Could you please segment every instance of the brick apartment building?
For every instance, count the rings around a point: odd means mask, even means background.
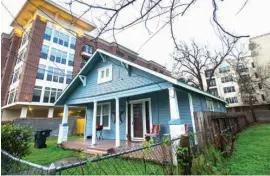
[[[2,115],[1,120],[11,120],[15,118],[36,117],[62,117],[63,107],[55,107],[53,104],[63,91],[84,65],[94,52],[98,48],[106,51],[166,75],[170,75],[166,68],[152,61],[148,61],[139,57],[137,53],[123,46],[108,42],[101,39],[95,40],[90,36],[90,32],[96,28],[86,20],[70,14],[68,10],[49,0],[37,0],[33,1],[27,1],[17,15],[11,25],[14,28],[10,34],[3,33],[1,36],[1,86],[1,107]],[[69,112],[69,116],[78,117],[84,117],[84,108],[71,108]]]

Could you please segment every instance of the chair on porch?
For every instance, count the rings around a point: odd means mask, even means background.
[[[103,129],[103,125],[97,125],[96,128],[96,138],[99,139],[103,139],[102,133]]]
[[[161,126],[158,124],[153,124],[152,129],[150,133],[145,134],[145,138],[147,142],[148,141],[152,138],[154,141],[155,143],[158,138],[160,134],[160,132]]]

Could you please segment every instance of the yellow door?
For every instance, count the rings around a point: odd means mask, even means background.
[[[77,131],[77,134],[80,135],[84,135],[85,123],[85,119],[77,119],[77,129],[76,127]]]

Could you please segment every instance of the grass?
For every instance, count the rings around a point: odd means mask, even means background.
[[[34,142],[31,143],[31,154],[23,158],[24,160],[32,162],[37,164],[44,165],[49,165],[57,160],[70,157],[78,157],[80,156],[80,152],[78,152],[71,150],[66,150],[59,148],[56,146],[57,142],[57,137],[49,137],[46,142],[47,146],[47,148],[44,148],[40,149],[34,148]],[[80,136],[70,136],[69,139],[72,139],[81,138]]]
[[[248,128],[248,129],[242,132],[239,136],[236,142],[236,150],[233,154],[228,160],[227,166],[229,170],[230,174],[236,175],[237,174],[245,175],[249,175],[253,174],[260,175],[270,174],[270,124],[258,124]]]

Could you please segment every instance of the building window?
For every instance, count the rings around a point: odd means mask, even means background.
[[[258,84],[259,89],[262,89],[262,85],[263,84],[259,83]]]
[[[72,72],[71,71],[67,71],[66,82],[66,84],[70,84],[72,80]]]
[[[37,74],[36,78],[42,80],[44,79],[45,71],[46,66],[41,64],[38,66]]]
[[[54,32],[53,42],[57,44],[59,40],[59,33],[56,29]]]
[[[21,63],[19,62],[23,61],[25,55],[26,49],[26,48],[22,50],[19,54],[16,61],[16,64]]]
[[[74,54],[69,53],[68,64],[70,66],[74,66]]]
[[[69,36],[65,34],[64,35],[64,46],[67,47],[69,46]]]
[[[252,67],[255,68],[255,65],[253,61],[252,63]]]
[[[265,101],[265,97],[264,94],[261,94],[262,100]]]
[[[64,82],[64,74],[65,70],[60,69],[51,67],[49,66],[47,74],[47,81],[50,81],[62,83]]]
[[[124,53],[123,53],[118,50],[116,51],[116,55],[120,57],[124,57]]]
[[[218,93],[217,88],[213,88],[215,89],[209,89],[209,91],[212,95],[217,96],[218,96]]]
[[[92,55],[93,53],[93,47],[89,45],[85,45],[83,49],[83,52],[85,52]]]
[[[207,83],[209,87],[214,86],[216,86],[216,82],[215,79],[210,79],[212,80],[207,80]]]
[[[222,77],[221,80],[222,83],[231,82],[233,81],[233,77],[231,76],[225,76],[227,77]]]
[[[229,97],[231,98],[226,98],[226,100],[229,104],[238,103],[238,98],[236,97]]]
[[[13,89],[9,91],[8,96],[7,104],[10,104],[14,102],[15,101],[17,89]]]
[[[98,84],[107,82],[112,81],[112,65],[111,65],[98,69]]]
[[[212,100],[210,99],[206,99],[206,103],[208,111],[214,111],[214,105]]]
[[[210,70],[205,70],[205,75],[207,78],[210,77],[213,70],[212,69]]]
[[[41,58],[46,59],[47,59],[49,50],[49,46],[43,45],[42,44],[41,57]]]
[[[35,86],[34,89],[32,100],[34,102],[40,102],[41,94],[42,90],[42,86]]]
[[[229,66],[226,66],[219,68],[219,72],[222,73],[224,73],[230,71],[230,67]]]
[[[72,37],[71,36],[70,48],[75,49],[76,42],[76,38]]]
[[[58,62],[56,63],[66,64],[67,56],[67,52],[63,51],[53,48],[51,50],[50,56],[50,60],[53,61]]]
[[[110,129],[110,125],[111,111],[111,107],[110,103],[101,103],[103,104],[98,104],[97,107],[97,112],[96,125],[102,125],[103,127],[103,129]]]
[[[46,27],[44,35],[44,39],[50,41],[51,39],[52,32],[52,28],[48,27]]]
[[[19,68],[15,70],[13,74],[13,76],[12,83],[13,83],[19,80],[20,78],[20,74],[21,68]]]
[[[233,86],[229,87],[224,87],[223,90],[224,88],[224,93],[236,92],[235,91],[235,87]]]
[[[241,73],[246,72],[250,71],[249,70],[246,66],[242,65],[238,65],[237,67],[237,71]]]
[[[27,44],[28,38],[28,33],[29,32],[25,31],[22,37],[21,42],[21,48],[26,42]]]
[[[62,92],[62,89],[51,88],[49,87],[45,87],[45,90],[43,100],[44,103],[54,103],[60,96]]]

